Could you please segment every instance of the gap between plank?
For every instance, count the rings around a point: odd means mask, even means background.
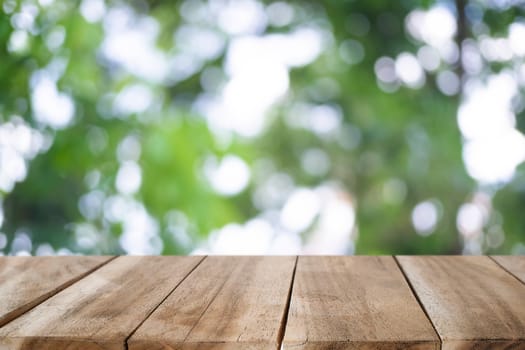
[[[426,309],[421,301],[412,284],[410,280],[403,269],[397,258],[397,256],[392,256],[392,257],[397,265],[402,274],[410,289],[413,295],[416,299],[420,306],[420,307],[429,321],[435,332],[439,340],[439,348],[442,349],[443,341],[432,320]]]
[[[186,275],[185,277],[180,280],[168,294],[156,305],[146,316],[133,330],[124,340],[124,350],[128,350],[128,341],[133,335],[144,323],[166,300],[177,288],[184,281],[195,271],[208,256],[204,256]]]
[[[50,291],[48,294],[44,295],[39,300],[38,298],[12,312],[17,315],[7,319],[2,323],[0,323],[0,328],[30,311],[45,301],[56,295],[72,285],[104,266],[118,257],[119,256],[112,256],[107,260],[92,268],[82,273],[60,285],[54,290]]]
[[[229,279],[233,274],[236,268],[232,268],[231,270],[224,279],[217,291],[210,300],[209,302],[199,316],[197,320],[193,325],[186,335],[182,341],[184,344],[189,337],[192,332],[201,320],[207,311],[211,306]]]
[[[291,304],[291,300],[294,284],[296,272],[299,256],[295,256],[295,262],[294,267],[292,272],[292,276],[290,284],[289,292],[287,298],[284,311],[283,316],[278,334],[278,345],[277,349],[282,349],[282,342],[283,342],[287,324],[290,306]]]
[[[486,256],[491,260],[499,267],[507,273],[511,275],[514,278],[520,282],[520,283],[525,285],[525,281],[523,281],[510,271],[501,264],[495,259],[491,256]]]

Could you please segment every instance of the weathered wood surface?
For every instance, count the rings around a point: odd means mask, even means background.
[[[208,257],[167,299],[136,332],[128,342],[130,350],[163,349],[277,349],[279,345],[296,258],[292,257]]]
[[[442,349],[525,349],[525,286],[489,258],[482,256],[469,257],[453,256],[425,257],[402,256],[397,258],[423,306],[431,319],[442,340]]]
[[[202,257],[118,257],[78,282],[48,299],[23,315],[0,328],[0,349],[39,349],[46,350],[69,349],[123,349],[126,339],[196,265],[201,261]]]
[[[396,263],[392,257],[355,257],[350,259],[346,257],[299,257],[284,341],[284,349],[415,349],[439,349],[439,339],[411,291]]]
[[[502,267],[524,283],[525,283],[525,258],[522,256],[492,256],[493,259]]]
[[[60,257],[38,258],[0,257],[0,350],[13,349],[73,350],[80,349],[158,350],[293,349],[525,349],[525,257],[425,257],[293,257]]]
[[[0,326],[19,316],[39,303],[83,277],[110,259],[110,257],[0,257]]]

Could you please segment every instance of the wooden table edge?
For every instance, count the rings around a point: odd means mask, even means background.
[[[29,350],[35,349],[44,350],[50,350],[70,348],[74,349],[95,350],[126,350],[126,336],[122,334],[121,339],[111,340],[106,339],[86,338],[59,337],[57,336],[14,336],[16,337],[6,336],[0,337],[0,349],[4,349],[3,346],[7,346],[6,349]]]
[[[143,339],[129,339],[127,343],[127,350],[160,350],[175,349],[179,350],[190,349],[196,349],[203,350],[207,349],[220,350],[225,350],[229,349],[238,350],[248,349],[246,350],[259,349],[280,349],[280,344],[277,342],[267,341],[251,341],[241,342],[232,341],[230,342],[226,341],[206,342],[208,341],[178,342],[163,341],[157,339],[153,340]]]
[[[386,341],[380,340],[375,341],[373,340],[337,340],[333,341],[329,340],[323,341],[284,341],[281,348],[284,349],[317,349],[321,350],[336,349],[342,349],[349,345],[348,349],[361,349],[365,350],[374,349],[424,349],[435,349],[437,350],[441,348],[441,343],[439,339],[434,340],[390,340]]]

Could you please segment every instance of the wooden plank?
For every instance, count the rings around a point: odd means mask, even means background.
[[[68,288],[50,298],[0,329],[0,349],[39,349],[43,350],[78,349],[125,349],[125,340],[140,324],[189,273],[204,258],[200,257],[137,257],[125,256],[117,258]]]
[[[111,257],[62,256],[60,257],[0,257],[0,327],[61,290],[65,288],[111,259]]]
[[[525,286],[487,257],[481,256],[451,256],[429,257],[402,256],[397,258],[401,266],[431,319],[443,342],[443,349],[511,349],[525,347]]]
[[[208,257],[166,300],[144,323],[128,341],[129,350],[172,349],[277,349],[282,335],[281,327],[284,321],[296,257]]]
[[[400,270],[392,257],[299,257],[293,289],[291,302],[283,345],[285,349],[439,349],[439,339],[418,303]]]
[[[524,283],[525,283],[525,256],[492,256],[493,259],[506,270],[512,274]]]

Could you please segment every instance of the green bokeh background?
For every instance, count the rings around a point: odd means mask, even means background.
[[[40,244],[49,244],[56,250],[63,248],[75,253],[96,254],[126,253],[118,243],[123,225],[105,220],[104,215],[89,219],[82,216],[78,204],[80,198],[91,190],[101,191],[107,197],[116,194],[115,179],[119,166],[116,153],[119,142],[129,135],[134,135],[141,143],[142,186],[133,198],[142,204],[158,224],[163,254],[187,254],[203,243],[211,232],[233,222],[242,223],[260,213],[251,198],[258,185],[254,182],[257,160],[271,160],[274,170],[288,174],[297,186],[313,187],[335,180],[351,195],[356,212],[356,228],[359,233],[352,254],[458,254],[464,252],[464,243],[456,223],[458,209],[480,191],[492,197],[492,210],[480,238],[483,253],[521,253],[525,247],[525,164],[521,164],[509,184],[480,185],[467,174],[462,157],[462,138],[456,118],[462,95],[446,96],[436,87],[436,73],[426,73],[426,85],[415,90],[401,85],[395,92],[385,92],[378,85],[373,66],[381,56],[395,57],[403,52],[415,53],[423,44],[410,37],[405,28],[405,17],[416,8],[427,9],[437,4],[457,10],[480,9],[482,16],[478,22],[457,15],[458,25],[467,29],[457,41],[480,39],[473,27],[481,22],[486,26],[487,35],[498,37],[506,34],[511,23],[524,20],[525,4],[509,1],[498,6],[488,1],[453,2],[368,0],[364,1],[304,1],[290,2],[298,15],[287,27],[266,27],[265,33],[290,31],[297,27],[314,23],[332,32],[334,42],[307,66],[290,69],[290,92],[271,109],[266,130],[253,139],[235,135],[225,148],[191,104],[202,91],[201,76],[206,67],[223,67],[224,55],[204,63],[203,68],[176,84],[152,83],[107,63],[100,57],[99,48],[104,38],[103,24],[86,22],[79,10],[80,2],[59,0],[45,6],[35,1],[0,1],[0,88],[0,124],[9,122],[16,115],[52,139],[51,147],[27,162],[28,174],[11,191],[1,193],[4,217],[0,230],[7,239],[1,252],[9,255],[15,235],[23,231],[31,237],[33,254]],[[38,123],[32,115],[30,76],[57,57],[65,57],[68,65],[57,82],[58,89],[69,94],[75,103],[75,121],[65,129],[56,130]],[[292,127],[285,121],[296,101],[340,106],[346,126],[357,130],[359,141],[353,149],[344,148],[332,137],[320,137],[309,130]],[[168,52],[179,50],[172,34],[186,22],[180,11],[183,1],[134,0],[127,2],[107,1],[105,7],[128,6],[139,16],[150,16],[159,23],[157,47]],[[252,180],[246,189],[234,196],[223,196],[213,190],[202,171],[205,159],[211,155],[220,158],[227,154],[235,154],[244,160],[252,170]],[[113,96],[127,86],[137,82],[149,84],[158,101],[157,109],[124,118],[115,117],[109,109],[99,108],[103,96]],[[39,9],[26,51],[10,52],[7,45],[14,30],[12,18],[26,4],[32,4]],[[440,204],[440,218],[433,233],[427,236],[418,235],[411,222],[412,209],[419,203],[430,198]],[[329,156],[331,167],[322,177],[308,174],[301,165],[301,154],[309,148],[320,148]],[[364,47],[365,57],[356,64],[346,64],[339,54],[339,45],[347,39],[357,40]],[[74,233],[75,227],[88,222],[100,235],[96,245],[88,247],[80,245]],[[395,203],[384,201],[384,185],[393,179],[403,182],[407,189],[403,200]],[[57,50],[50,50],[45,43],[46,35],[59,25],[65,29],[65,40]],[[175,210],[179,214],[170,225],[182,226],[190,239],[182,243],[171,233],[166,217]],[[482,236],[495,227],[503,230],[505,240],[495,247],[486,244]],[[338,84],[339,92],[325,97],[314,89],[324,78]],[[494,74],[514,64],[510,62],[484,62],[483,76]],[[95,169],[101,176],[94,189],[86,184],[85,177]],[[362,33],[355,29],[355,14],[361,15],[369,29]],[[525,132],[525,111],[516,110],[517,129]],[[438,71],[449,69],[463,74],[459,65],[442,63]],[[98,135],[105,140],[100,148],[92,147]],[[210,28],[221,31],[210,18]]]

